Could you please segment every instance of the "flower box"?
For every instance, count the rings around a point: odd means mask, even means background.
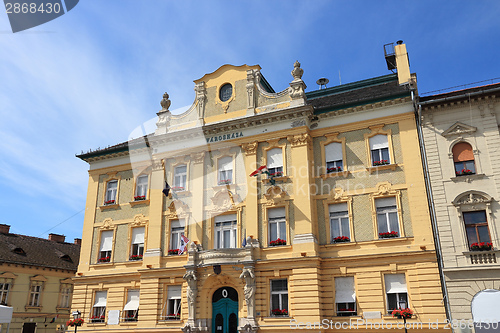
[[[342,169],[340,166],[338,167],[327,168],[327,173],[340,172],[342,171]]]
[[[272,310],[271,311],[272,315],[275,316],[288,316],[288,311],[286,309],[280,310],[282,309],[274,309]]]
[[[106,205],[110,205],[115,204],[115,200],[108,200],[107,202],[106,200],[104,204]]]
[[[397,309],[392,311],[392,316],[395,317],[402,319],[402,318],[407,319],[411,318],[413,314],[413,312],[411,309],[407,308],[405,309]]]
[[[232,180],[231,179],[228,179],[224,180],[220,180],[218,181],[218,185],[228,185],[232,183]]]
[[[178,255],[179,253],[179,249],[170,249],[172,250],[168,250],[168,255]]]
[[[185,189],[185,187],[177,186],[175,187],[171,187],[171,190],[179,192],[180,191],[184,191]]]
[[[141,260],[143,259],[143,255],[131,255],[129,259],[129,260],[134,261]]]
[[[394,231],[390,231],[392,232],[387,232],[379,233],[379,238],[395,238],[399,237],[399,236],[398,232]]]
[[[107,257],[102,257],[97,260],[101,263],[110,262],[110,258],[109,256]]]
[[[373,164],[375,166],[386,165],[390,164],[388,160],[381,160],[379,161],[374,161]]]
[[[335,243],[350,242],[350,238],[346,236],[337,236],[339,237],[334,237],[333,240],[334,244]]]
[[[273,241],[270,241],[269,245],[272,246],[279,246],[286,245],[286,240],[284,240],[279,238]]]
[[[281,177],[283,176],[283,172],[281,171],[280,171],[273,173],[269,174],[270,177]]]
[[[127,322],[134,322],[138,321],[138,320],[137,316],[131,315],[126,315],[128,316],[124,317],[124,321]]]
[[[180,313],[176,313],[178,314],[170,314],[165,317],[166,320],[179,320],[180,318]]]
[[[134,199],[136,201],[141,201],[146,199],[146,196],[135,196]]]
[[[469,175],[475,174],[474,173],[474,172],[468,169],[462,169],[460,172],[456,171],[456,176]]]
[[[90,318],[90,322],[93,323],[103,323],[105,320],[105,316],[103,315],[99,316],[93,316]]]
[[[69,320],[66,322],[66,326],[72,326],[70,327],[76,326],[80,326],[84,323],[84,319],[82,318],[78,318],[73,320]]]
[[[483,242],[479,243],[475,243],[471,244],[470,249],[472,251],[487,251],[492,250],[493,246],[492,243],[488,243]]]

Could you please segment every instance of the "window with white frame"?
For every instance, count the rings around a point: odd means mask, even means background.
[[[183,164],[184,165],[179,165],[174,168],[174,187],[172,187],[173,190],[182,191],[186,190],[187,170],[187,165]]]
[[[278,177],[283,176],[283,159],[282,148],[274,148],[267,151],[267,168],[270,175]]]
[[[72,285],[70,284],[61,284],[60,293],[60,302],[59,306],[62,308],[69,308],[70,306],[71,295],[72,289]]]
[[[354,283],[354,277],[335,277],[335,300],[336,316],[352,316],[357,314],[356,305],[356,297]]]
[[[95,293],[94,304],[92,308],[90,320],[90,322],[95,323],[105,322],[106,305],[107,301],[107,291],[96,291]]]
[[[180,319],[181,309],[181,296],[182,288],[179,284],[178,286],[168,286],[167,293],[167,298],[162,312],[165,320],[176,320]]]
[[[281,245],[286,245],[287,238],[286,233],[287,226],[286,223],[286,216],[285,207],[276,208],[268,209],[267,213],[268,213],[269,242],[270,246]]]
[[[327,173],[330,173],[343,171],[343,160],[342,143],[334,142],[329,144],[324,147],[325,153],[326,165],[326,169]]]
[[[136,201],[141,200],[145,200],[147,196],[148,182],[148,175],[142,175],[137,178],[136,183],[136,187],[135,196],[134,198]]]
[[[36,307],[40,306],[40,302],[43,285],[43,281],[33,281],[31,282],[29,300],[28,305],[31,306]]]
[[[4,279],[4,281],[2,282],[0,282],[0,305],[7,305],[9,293],[10,290],[12,285],[12,281],[9,279]]]
[[[102,231],[101,233],[101,237],[100,250],[99,255],[98,262],[110,262],[112,251],[112,245],[113,233],[112,229],[107,231]]]
[[[385,285],[387,298],[387,310],[390,315],[394,309],[402,309],[409,308],[408,303],[408,299],[407,288],[405,278],[405,274],[386,274],[384,277],[385,281]]]
[[[127,295],[127,301],[124,307],[123,312],[123,317],[124,321],[137,321],[138,319],[139,300],[140,292],[139,290],[128,290]]]
[[[237,221],[236,214],[230,214],[228,215],[223,215],[215,217],[215,240],[214,244],[216,249],[229,248],[236,248],[237,232]]]
[[[331,238],[331,242],[335,243],[340,242],[346,242],[350,241],[350,224],[349,220],[348,207],[346,202],[342,203],[334,204],[329,205],[330,231]]]
[[[118,180],[112,180],[107,182],[106,192],[105,199],[105,204],[107,205],[114,204],[116,203],[117,189],[118,184]]]
[[[171,228],[170,247],[169,254],[178,254],[179,249],[181,244],[181,236],[184,235],[185,229],[185,221],[184,219],[181,219],[177,220],[172,220],[171,223]]]
[[[220,185],[229,184],[233,183],[233,160],[231,156],[227,156],[220,158],[218,161],[218,184]]]
[[[390,197],[384,198],[375,199],[375,203],[376,209],[379,238],[386,238],[399,237],[400,235],[398,214],[396,201],[396,197]]]
[[[388,139],[387,135],[378,134],[374,136],[369,139],[371,154],[372,164],[373,166],[389,164],[391,163],[390,159]]]
[[[140,260],[143,258],[144,248],[144,243],[145,227],[137,227],[132,229],[132,242],[131,247],[130,260]]]
[[[288,292],[287,279],[280,279],[278,280],[271,280],[271,316],[288,316]]]

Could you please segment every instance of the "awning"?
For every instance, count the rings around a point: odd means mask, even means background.
[[[12,319],[13,311],[13,307],[11,307],[0,305],[0,324],[5,323],[10,323]]]
[[[139,306],[139,290],[130,290],[128,293],[128,295],[127,302],[124,308],[124,311],[134,310],[138,310]]]

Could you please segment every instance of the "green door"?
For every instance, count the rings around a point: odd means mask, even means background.
[[[212,312],[212,333],[237,333],[238,321],[238,306],[237,293],[232,287],[224,287],[217,290],[213,295]]]

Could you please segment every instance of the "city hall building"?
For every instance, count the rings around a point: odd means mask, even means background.
[[[391,331],[404,321],[390,316],[393,309],[410,308],[414,315],[407,322],[421,332],[444,331],[445,311],[424,179],[415,115],[416,78],[410,74],[405,44],[398,44],[388,56],[397,68],[396,73],[306,93],[300,63],[293,64],[289,88],[276,93],[262,74],[260,66],[224,66],[194,81],[195,99],[191,107],[182,114],[174,115],[169,110],[171,96],[163,95],[154,133],[111,147],[79,155],[90,167],[80,263],[75,281],[72,311],[80,311],[85,322],[78,332],[180,332],[287,332],[295,328],[308,328],[315,332],[348,331],[350,321],[361,331]]]

